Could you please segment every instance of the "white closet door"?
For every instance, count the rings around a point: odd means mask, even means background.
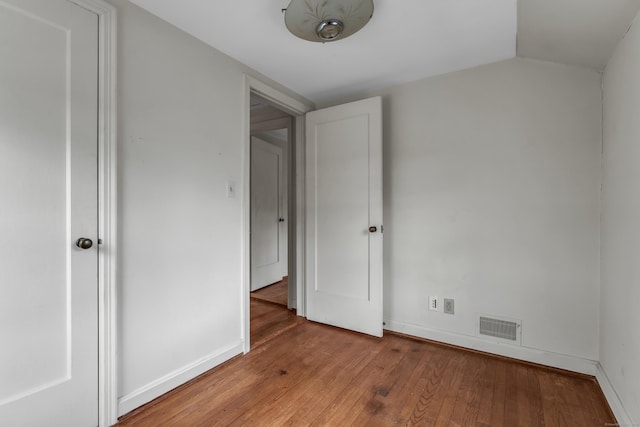
[[[0,4],[0,198],[2,205],[0,216],[0,412],[0,424],[8,426],[94,426],[98,424],[98,332],[97,167],[98,19],[96,15],[65,0],[2,0]],[[75,245],[78,238],[86,238],[84,250]]]

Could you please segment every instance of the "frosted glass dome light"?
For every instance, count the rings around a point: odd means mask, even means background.
[[[290,32],[300,38],[314,42],[327,42],[345,38],[355,33],[365,26],[372,17],[374,8],[373,0],[292,0],[285,11],[285,24]]]

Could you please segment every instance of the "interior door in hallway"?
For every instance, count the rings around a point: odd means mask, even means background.
[[[98,278],[97,219],[98,16],[66,0],[1,0],[0,5],[0,198],[2,205],[0,216],[0,366],[0,424],[8,426],[89,426],[98,424]]]
[[[377,97],[306,113],[306,195],[307,199],[306,254],[307,318],[312,320],[377,336],[382,336],[383,309],[382,290],[383,256],[382,214],[382,99]]]
[[[287,269],[286,208],[286,181],[285,168],[282,149],[259,138],[252,136],[251,141],[251,292],[282,280],[283,274]]]

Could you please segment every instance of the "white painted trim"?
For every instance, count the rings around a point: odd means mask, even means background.
[[[241,278],[242,284],[240,291],[242,313],[242,317],[241,321],[242,327],[243,351],[246,355],[250,350],[250,289],[251,285],[250,280],[251,259],[250,254],[250,141],[251,133],[250,110],[250,105],[251,83],[249,77],[245,75],[243,86],[243,112],[242,129],[241,133],[242,137],[242,179],[241,186],[242,190],[241,209],[242,214],[241,225]]]
[[[250,94],[254,93],[272,103],[295,118],[296,145],[295,150],[296,163],[295,178],[296,212],[295,216],[296,244],[295,250],[296,256],[296,265],[295,276],[297,300],[297,315],[304,316],[305,303],[303,289],[304,272],[298,267],[303,264],[304,248],[304,242],[302,233],[304,229],[304,181],[299,178],[305,174],[304,156],[300,156],[300,147],[304,146],[303,132],[304,114],[314,109],[313,105],[303,103],[257,79],[245,73],[243,88],[243,121],[241,134],[242,138],[242,210],[241,250],[242,256],[241,270],[242,332],[243,345],[245,354],[250,351],[250,259],[250,136],[251,132],[250,111]]]
[[[245,82],[250,87],[250,91],[266,99],[284,111],[294,116],[300,116],[314,109],[313,106],[299,101],[285,94],[263,82],[251,76],[245,74]]]
[[[512,358],[543,365],[585,374],[595,376],[597,370],[598,362],[592,360],[520,346],[489,341],[472,336],[464,335],[445,331],[435,330],[416,325],[393,321],[387,321],[385,329],[391,331],[405,334],[466,348]]]
[[[295,259],[295,264],[296,308],[298,316],[306,317],[306,302],[305,267],[306,247],[305,249],[306,205],[305,201],[306,195],[306,169],[305,116],[301,115],[296,117],[294,122],[295,140],[295,147],[294,151],[295,159],[295,167],[293,179],[294,183],[296,220],[295,227],[295,248],[296,252]]]
[[[620,398],[612,384],[602,365],[598,362],[595,376],[598,383],[614,415],[619,426],[631,426],[638,425],[637,423],[633,423]]]
[[[286,165],[287,203],[286,207],[287,213],[287,277],[293,276],[295,281],[291,284],[287,283],[287,308],[291,310],[297,308],[297,278],[296,262],[297,258],[296,245],[296,225],[295,186],[295,148],[293,144],[295,144],[295,136],[293,132],[294,117],[289,117],[287,126],[286,155]]]
[[[126,395],[119,399],[119,415],[121,416],[143,405],[198,376],[240,354],[243,352],[243,342],[240,341],[201,358],[150,383]]]
[[[98,336],[98,388],[98,426],[109,426],[117,423],[117,359],[116,355],[117,335],[117,202],[117,126],[116,65],[117,27],[116,8],[102,0],[69,0],[98,16],[98,73],[99,77],[98,116],[98,144],[99,158],[98,171],[99,237],[102,241],[99,252],[98,277],[98,321],[99,325]]]

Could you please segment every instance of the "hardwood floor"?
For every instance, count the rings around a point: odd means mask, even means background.
[[[594,378],[392,334],[380,339],[295,318],[293,322],[286,320],[287,328],[280,334],[263,333],[262,343],[246,355],[235,358],[124,417],[118,426],[209,426],[246,425],[259,426],[304,425],[349,426],[401,426],[410,425],[441,426],[603,426],[615,420]],[[254,324],[275,324],[279,315],[275,305],[253,300],[257,317],[252,322],[252,340]]]
[[[269,340],[291,328],[304,321],[304,319],[297,316],[295,310],[289,310],[284,306],[251,298],[250,304],[251,315],[250,332],[250,338],[251,348],[254,349],[258,346],[263,344]]]
[[[284,277],[282,281],[276,283],[263,288],[253,292],[251,292],[251,299],[256,299],[264,301],[270,302],[281,305],[287,307],[288,303],[288,277]]]

